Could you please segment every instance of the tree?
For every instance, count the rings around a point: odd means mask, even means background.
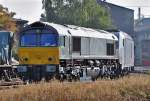
[[[0,28],[8,31],[16,32],[17,31],[17,27],[15,21],[14,22],[13,17],[15,14],[14,12],[10,12],[9,13],[8,8],[4,8],[1,4],[0,6]]]
[[[86,27],[97,28],[102,28],[104,29],[112,26],[110,18],[110,16],[104,7],[100,6],[97,2],[96,0],[43,0],[43,7],[45,10],[45,16],[41,16],[45,18],[42,18],[47,20],[45,21],[52,22],[62,24],[70,24],[82,26]]]

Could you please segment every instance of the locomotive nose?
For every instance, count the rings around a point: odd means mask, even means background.
[[[23,49],[20,49],[19,54],[21,58],[22,56],[22,62],[20,59],[20,63],[23,64],[33,64],[37,65],[41,64],[39,65],[46,64],[59,64],[59,49],[57,48],[39,48],[41,49],[36,48],[30,49],[32,48],[27,48]]]

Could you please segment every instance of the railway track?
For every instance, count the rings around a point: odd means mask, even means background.
[[[14,78],[16,79],[11,79],[10,81],[0,80],[0,88],[2,86],[6,86],[19,85],[23,85],[24,84],[23,81],[18,78]]]
[[[142,71],[134,71],[131,73],[138,74],[145,74],[150,75],[150,74],[149,70],[146,70]]]
[[[131,73],[144,74],[150,74],[150,67],[135,67],[135,70]]]

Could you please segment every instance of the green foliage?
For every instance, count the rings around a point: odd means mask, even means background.
[[[52,22],[62,24],[71,24],[81,26],[95,28],[107,28],[112,26],[111,23],[110,16],[104,7],[100,6],[96,1],[97,0],[43,0],[43,7],[45,10],[45,17],[43,13],[42,15],[42,19],[44,19],[49,22]]]

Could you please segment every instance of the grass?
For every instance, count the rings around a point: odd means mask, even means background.
[[[127,76],[123,78],[121,78],[117,80],[101,80],[94,82],[88,82],[84,83],[76,82],[69,83],[67,82],[61,83],[57,81],[54,81],[50,83],[44,83],[28,85],[16,88],[13,88],[4,90],[0,90],[0,101],[149,101],[150,99],[150,75],[135,75],[135,74],[131,76]]]

